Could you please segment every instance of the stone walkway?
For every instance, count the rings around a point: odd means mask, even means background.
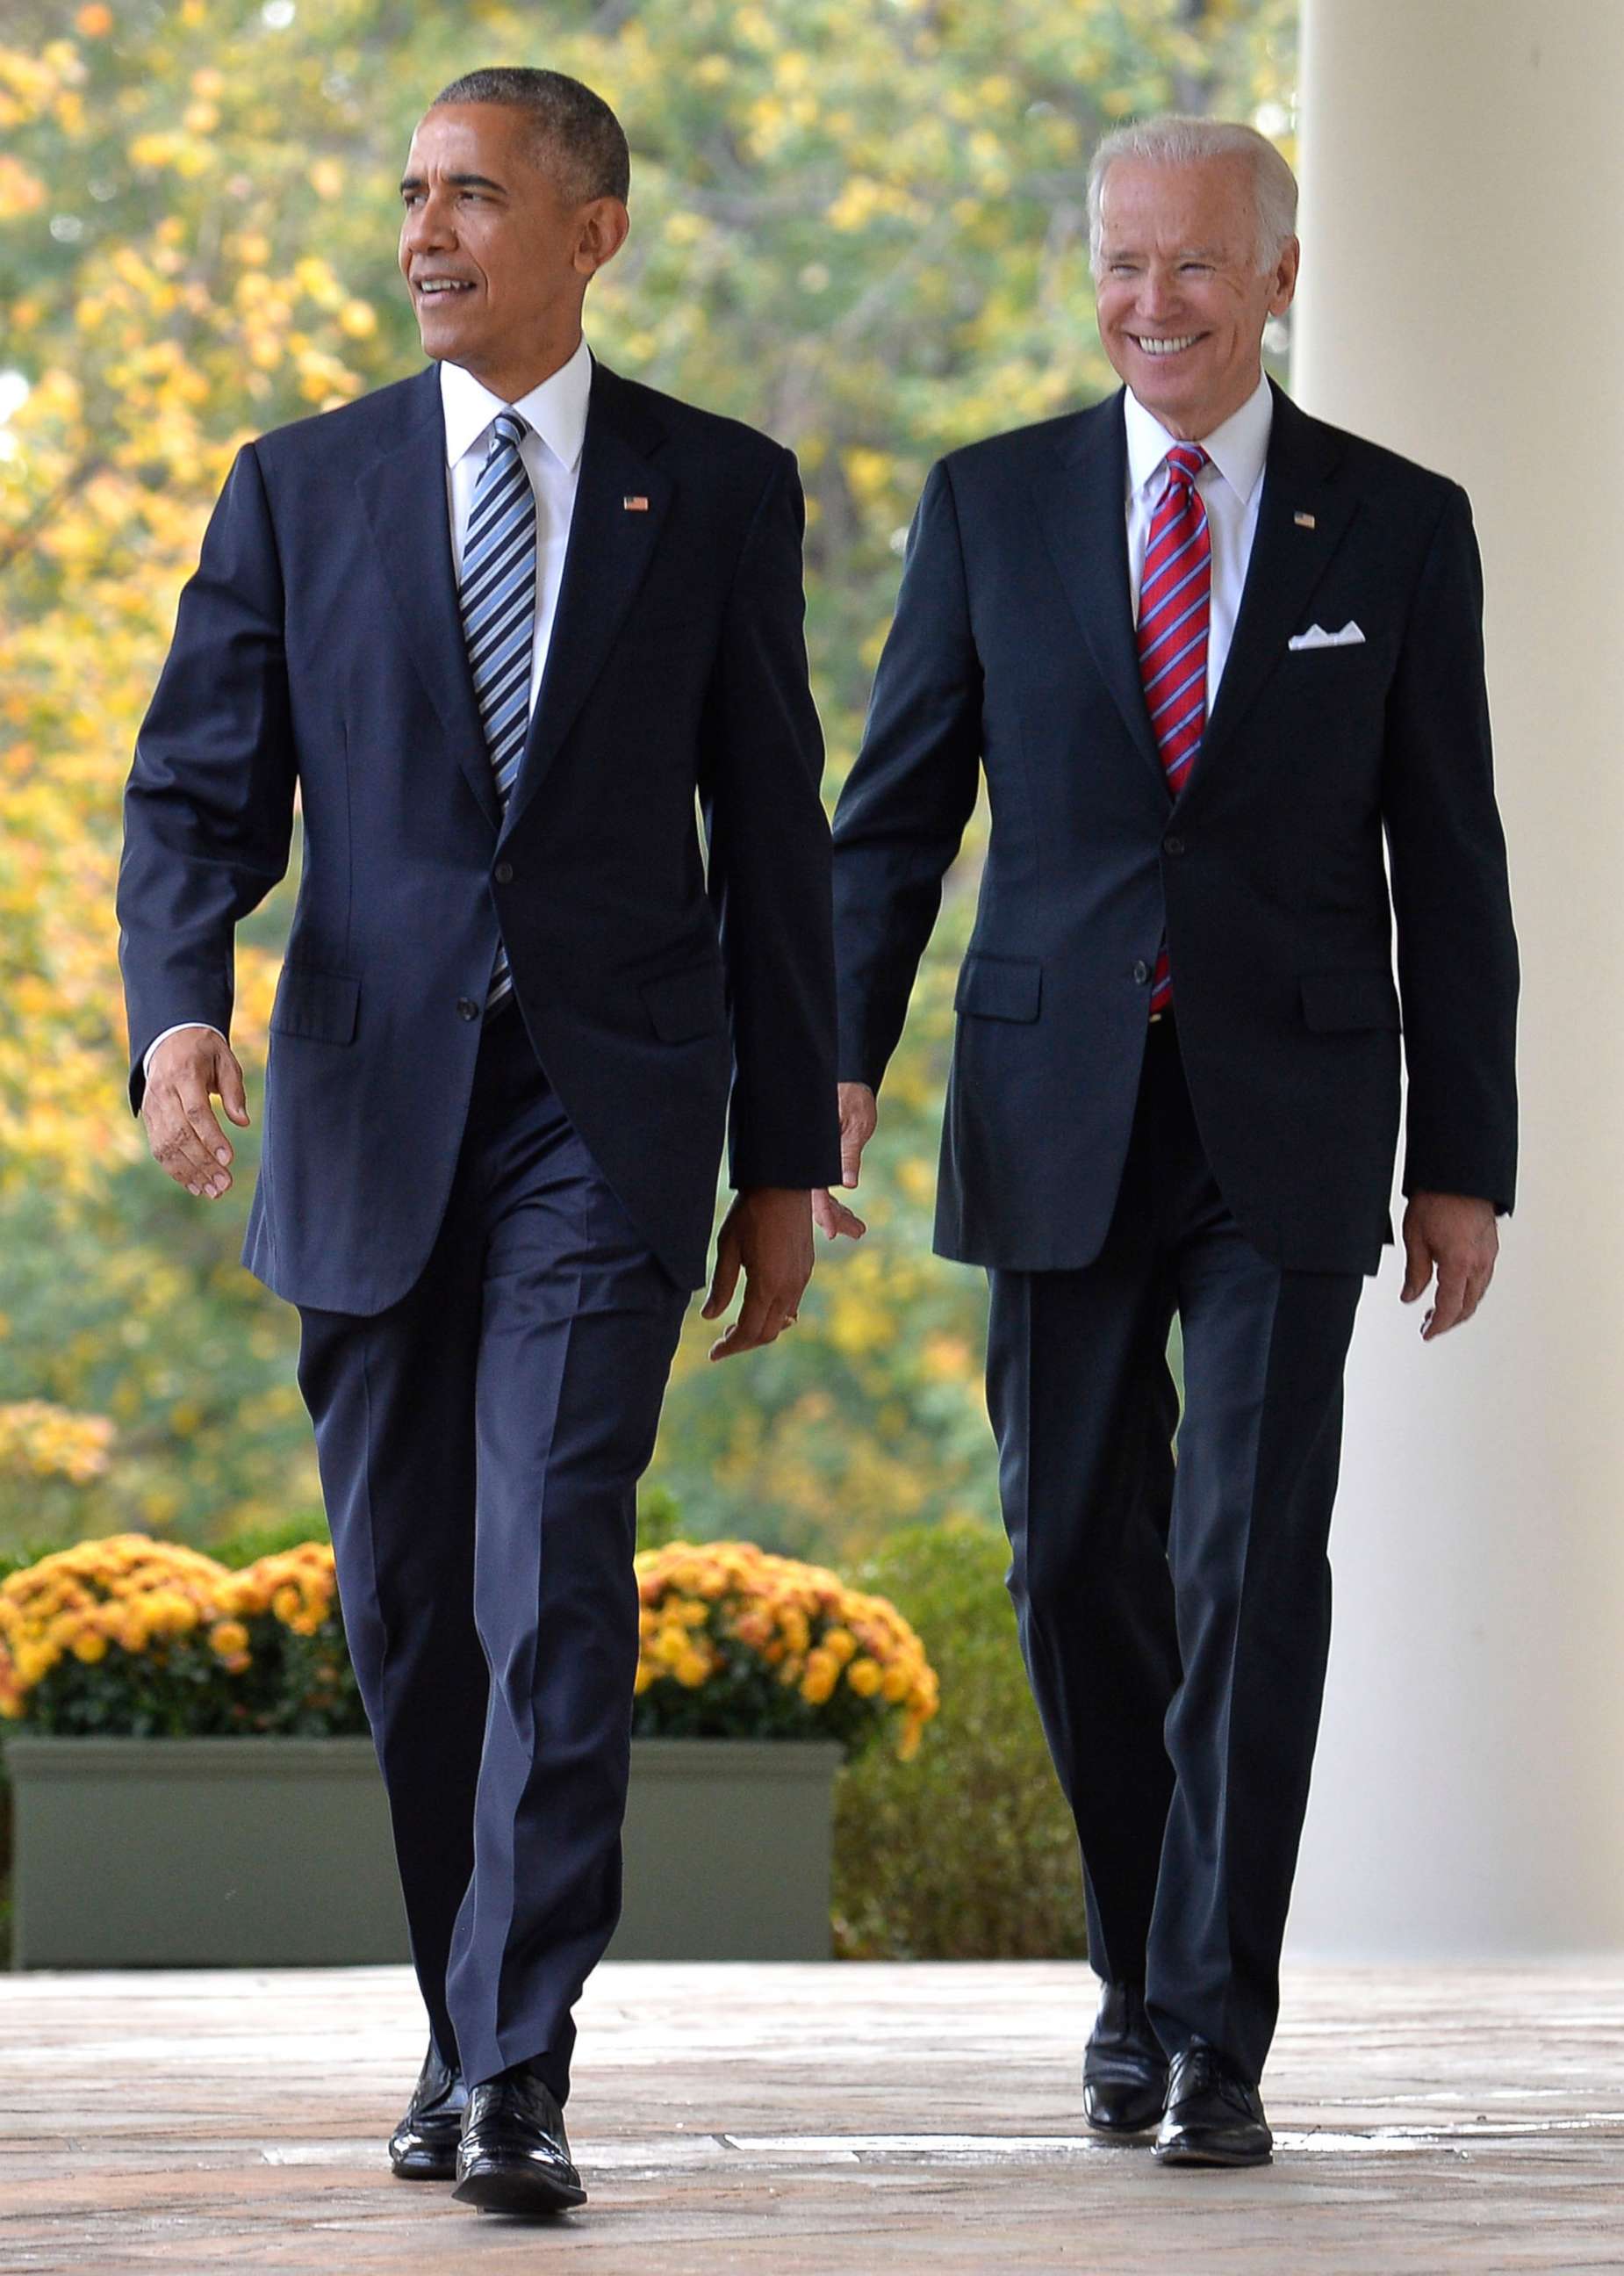
[[[567,2221],[528,2225],[470,2213],[440,2187],[394,2181],[381,2144],[421,2058],[419,2013],[409,1976],[399,1969],[0,1977],[0,2271],[215,2276],[215,2272],[307,2272],[309,2276],[555,2267],[607,2276],[823,2276],[823,2272],[1075,2272],[1076,2276],[1291,2276],[1624,2270],[1624,1961],[1545,1969],[1295,1969],[1265,2093],[1280,2144],[1273,2168],[1244,2174],[1161,2172],[1143,2146],[1104,2146],[1081,2134],[1076,2062],[1091,2003],[1086,1971],[1071,1966],[604,1967],[583,2005],[570,2136],[592,2201]]]

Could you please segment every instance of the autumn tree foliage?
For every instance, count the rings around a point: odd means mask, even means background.
[[[1288,141],[1295,11],[1284,0],[639,0],[518,8],[464,1],[421,11],[383,0],[96,0],[76,8],[11,0],[0,34],[0,1404],[28,1410],[31,1445],[55,1445],[43,1408],[110,1423],[102,1459],[38,1499],[20,1458],[7,1475],[0,1535],[168,1526],[199,1537],[317,1511],[314,1470],[292,1377],[294,1319],[236,1267],[248,1174],[225,1204],[202,1209],[156,1175],[128,1111],[112,908],[123,775],[208,509],[240,440],[417,368],[417,335],[394,266],[398,170],[415,119],[437,87],[474,64],[540,62],[584,77],[617,106],[634,147],[633,237],[587,303],[593,347],[620,370],[769,429],[798,451],[808,490],[809,636],[835,792],[854,753],[912,505],[932,459],[961,441],[1085,402],[1112,383],[1092,323],[1083,189],[1090,148],[1107,125],[1171,103],[1254,118]],[[707,1369],[703,1323],[690,1322],[656,1465],[700,1527],[832,1555],[874,1539],[896,1521],[993,1511],[993,1463],[980,1395],[981,1282],[929,1258],[928,1231],[954,959],[966,931],[974,847],[956,875],[864,1181],[870,1241],[823,1260],[794,1335],[745,1367]],[[235,1038],[257,1098],[288,887],[243,930]]]

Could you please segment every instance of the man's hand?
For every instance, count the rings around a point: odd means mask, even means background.
[[[1487,1199],[1421,1191],[1409,1198],[1402,1224],[1407,1267],[1401,1301],[1412,1304],[1425,1293],[1437,1269],[1436,1297],[1423,1323],[1423,1339],[1431,1341],[1472,1316],[1487,1291],[1494,1271],[1499,1246],[1494,1209]]]
[[[225,1041],[210,1028],[183,1028],[163,1040],[152,1057],[140,1111],[152,1154],[171,1177],[194,1195],[215,1200],[230,1188],[233,1149],[209,1105],[211,1095],[218,1095],[228,1118],[240,1127],[249,1122],[241,1067]]]
[[[737,1195],[719,1232],[713,1281],[701,1316],[708,1320],[719,1317],[732,1300],[742,1267],[745,1276],[745,1295],[739,1316],[712,1347],[708,1356],[714,1361],[769,1344],[797,1318],[797,1306],[815,1265],[808,1191],[757,1187]]]
[[[877,1125],[877,1103],[873,1090],[865,1084],[842,1082],[838,1089],[843,1189],[853,1189],[858,1185],[862,1154]],[[812,1213],[818,1227],[831,1240],[842,1233],[857,1240],[866,1232],[865,1223],[827,1190],[817,1190],[812,1195]]]

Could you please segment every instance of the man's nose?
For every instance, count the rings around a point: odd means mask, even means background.
[[[1158,317],[1170,311],[1177,303],[1176,279],[1172,271],[1152,264],[1147,267],[1140,285],[1139,300],[1141,313],[1147,317]]]
[[[403,243],[408,251],[417,254],[446,247],[453,239],[449,207],[430,193],[406,211],[403,224]]]

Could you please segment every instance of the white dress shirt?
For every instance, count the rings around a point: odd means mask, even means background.
[[[460,573],[464,542],[480,472],[488,453],[490,426],[500,411],[511,407],[528,423],[519,452],[535,495],[537,510],[536,603],[529,705],[533,713],[550,643],[574,507],[592,385],[592,358],[584,338],[570,359],[552,376],[510,406],[463,368],[442,360],[440,376],[447,467],[447,495],[453,560]],[[204,1024],[183,1021],[162,1031],[144,1054],[143,1074],[147,1074],[157,1047],[181,1027]]]
[[[540,688],[556,611],[575,500],[592,384],[592,358],[584,339],[570,360],[542,383],[510,406],[461,368],[442,361],[440,367],[453,559],[460,565],[478,477],[488,454],[490,426],[499,412],[510,407],[526,421],[529,429],[520,444],[520,456],[535,496],[537,513],[536,603],[530,697],[533,713]]]
[[[1200,443],[1212,462],[1201,469],[1197,486],[1207,513],[1212,550],[1211,598],[1206,700],[1211,714],[1231,643],[1255,535],[1273,413],[1273,396],[1266,378],[1260,375],[1257,390],[1235,413]],[[1124,396],[1128,470],[1126,510],[1130,586],[1136,624],[1143,567],[1152,517],[1166,485],[1165,459],[1176,440],[1128,389]]]

